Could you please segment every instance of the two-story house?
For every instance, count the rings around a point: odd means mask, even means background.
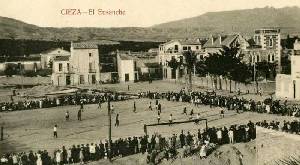
[[[101,49],[101,45],[116,45],[120,43],[112,41],[100,40],[102,41],[94,41],[76,42],[72,42],[70,50],[71,50],[71,55],[69,59],[60,57],[54,60],[54,64],[52,76],[52,83],[59,86],[72,85],[83,85],[96,84],[100,82],[100,73],[101,67],[99,59],[100,54],[99,53],[99,49]],[[63,66],[68,66],[67,69],[60,69],[65,67]]]
[[[136,58],[129,55],[130,54],[126,54],[123,52],[118,52],[117,57],[118,69],[119,81],[122,82],[134,82],[139,80],[139,78],[137,66],[137,59],[134,59]]]
[[[185,68],[182,66],[175,68],[170,67],[169,62],[173,59],[181,63],[185,62],[184,61],[184,57],[183,53],[189,51],[193,51],[197,53],[201,52],[202,45],[200,41],[198,40],[190,40],[186,39],[184,40],[172,40],[168,42],[159,45],[158,58],[159,62],[162,66],[163,72],[163,79],[177,79],[183,77],[185,74]]]
[[[254,63],[265,61],[271,63],[276,63],[277,67],[277,72],[280,72],[281,68],[280,63],[281,65],[281,42],[280,29],[276,28],[263,28],[255,30],[255,33],[253,37],[253,43],[248,46],[246,50],[243,50],[243,61],[252,65],[256,64]]]

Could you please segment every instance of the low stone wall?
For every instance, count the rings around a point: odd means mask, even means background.
[[[249,84],[246,84],[238,83],[234,81],[231,81],[227,79],[223,78],[213,79],[209,77],[197,77],[193,76],[192,78],[192,82],[194,86],[195,85],[209,88],[214,89],[230,90],[230,84],[231,82],[231,91],[238,91],[239,88],[241,92],[247,92],[248,89],[250,93],[256,93],[257,89],[255,81]],[[267,81],[269,82],[262,81],[264,82],[258,82],[258,89],[261,90],[262,93],[270,93],[270,94],[275,92],[275,82],[271,81],[273,82]],[[170,80],[168,81],[179,83],[184,83],[189,80],[187,80],[184,78],[176,80]]]

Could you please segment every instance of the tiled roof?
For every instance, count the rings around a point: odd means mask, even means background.
[[[206,43],[205,43],[203,47],[206,48],[222,48],[222,46],[225,46],[229,47],[229,46],[234,40],[235,39],[239,36],[237,35],[225,35],[227,36],[215,37],[210,37]],[[221,43],[220,41],[221,38]],[[213,43],[212,41],[213,39]]]
[[[201,45],[201,42],[198,41],[193,39],[187,39],[183,40],[179,40],[179,42],[183,45]]]
[[[69,61],[69,56],[57,56],[55,59],[55,61]]]
[[[59,48],[52,48],[50,49],[42,52],[39,54],[47,54],[53,52],[51,51],[60,50],[69,52],[70,51],[66,50]]]
[[[175,39],[173,40],[172,40],[162,44],[160,45],[166,45],[173,42],[178,42],[182,45],[201,45],[201,42],[195,39]]]
[[[76,42],[72,43],[73,48],[76,49],[98,49],[98,46],[103,45],[117,45],[121,43],[113,41],[107,40],[100,40],[98,41],[92,41]]]

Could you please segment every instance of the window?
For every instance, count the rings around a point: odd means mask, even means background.
[[[80,75],[79,79],[80,78],[79,82],[80,80],[80,84],[84,84],[85,83],[84,79],[84,75]]]
[[[175,46],[174,50],[177,51],[178,51],[178,45],[175,45]]]
[[[128,82],[129,80],[129,74],[127,72],[125,75],[125,82]]]
[[[191,46],[188,46],[188,50],[191,50]]]
[[[62,63],[59,63],[59,71],[62,71]]]
[[[200,49],[199,48],[199,46],[196,46],[196,50]]]
[[[89,53],[89,57],[92,57],[92,53]]]
[[[275,61],[275,55],[272,55],[272,61]]]
[[[70,65],[71,64],[67,63],[67,71],[70,71]]]
[[[271,37],[269,40],[269,47],[273,47],[273,39]]]
[[[257,55],[256,58],[256,62],[259,62],[260,60],[259,55]]]
[[[183,50],[187,50],[187,47],[185,46],[183,46]]]

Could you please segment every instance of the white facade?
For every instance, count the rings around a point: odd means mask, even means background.
[[[202,47],[201,43],[197,41],[181,40],[172,40],[159,46],[159,50],[158,54],[159,58],[159,63],[161,63],[163,67],[163,79],[177,79],[182,77],[185,73],[184,67],[180,67],[175,70],[171,68],[168,66],[168,62],[172,60],[172,58],[176,59],[178,62],[182,61],[183,63],[184,59],[183,53],[189,51],[200,52]]]
[[[100,74],[99,59],[99,55],[98,48],[75,48],[71,45],[71,55],[70,59],[71,67],[76,76],[74,80],[75,85],[76,84],[95,84],[100,81]]]
[[[57,49],[52,49],[41,53],[40,56],[41,54],[41,68],[43,69],[50,68],[50,61],[54,62],[53,61],[54,59],[59,56],[70,56],[70,52],[65,50],[61,48],[55,48]]]
[[[296,52],[300,50],[300,43],[297,42],[299,41],[295,41],[294,48],[294,52],[292,56],[291,57],[291,75],[287,75],[281,74],[277,75],[276,80],[276,96],[280,98],[286,98],[291,99],[300,100],[300,54],[296,54],[298,53]]]
[[[80,42],[76,43],[71,43],[71,56],[59,56],[54,59],[54,63],[52,77],[52,83],[59,86],[72,85],[87,85],[96,84],[100,83],[100,72],[99,51],[98,42]]]
[[[118,68],[119,80],[121,82],[133,82],[138,80],[138,72],[136,68],[136,61],[134,59],[129,57],[125,55],[118,54],[117,57]]]

